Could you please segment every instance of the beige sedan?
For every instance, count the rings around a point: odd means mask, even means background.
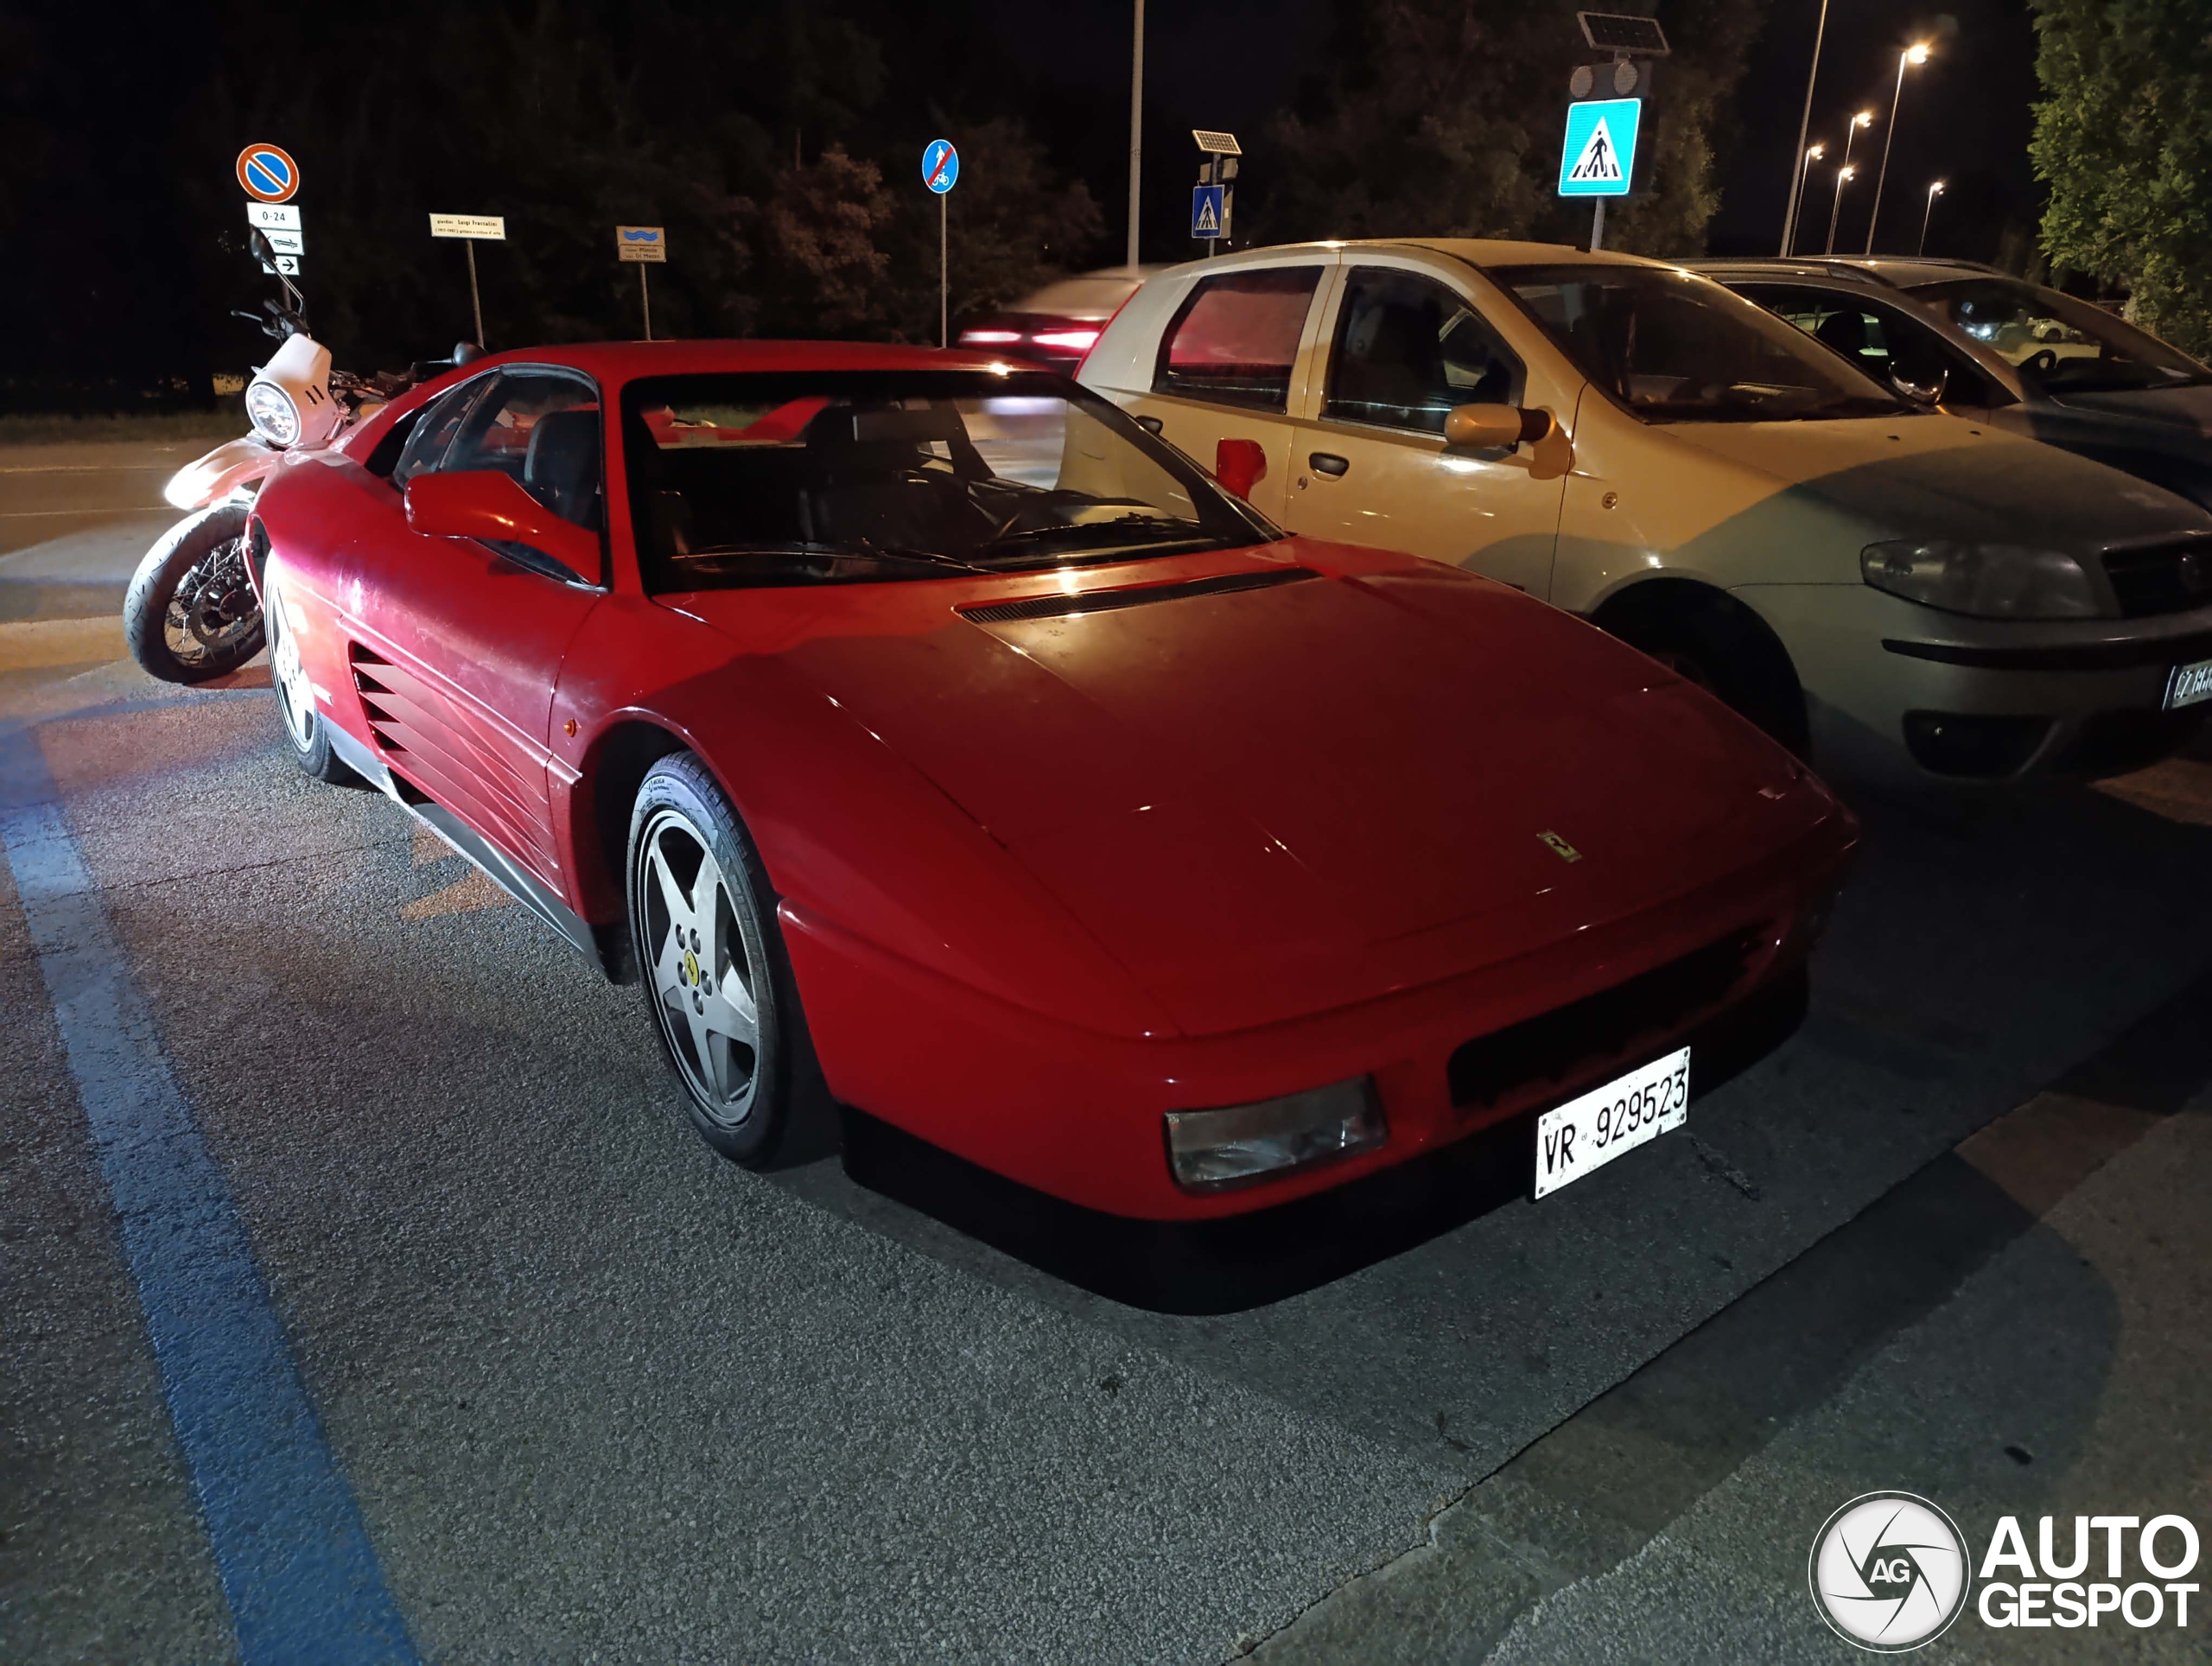
[[[1197,458],[1291,531],[1413,552],[1478,571],[1592,619],[1712,690],[1794,747],[1855,773],[1986,781],[2126,767],[2178,746],[2212,701],[2212,606],[2143,612],[2141,574],[2212,563],[2212,515],[2165,491],[2092,462],[1910,404],[1830,351],[1709,280],[1660,263],[1541,245],[1446,239],[1305,245],[1254,251],[1170,270],[1148,280],[1101,335],[1079,378]]]

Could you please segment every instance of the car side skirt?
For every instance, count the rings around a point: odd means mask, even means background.
[[[604,925],[587,921],[540,881],[461,821],[452,811],[396,776],[382,759],[339,724],[323,719],[334,753],[348,766],[448,843],[618,984],[635,981],[626,926],[620,923]]]

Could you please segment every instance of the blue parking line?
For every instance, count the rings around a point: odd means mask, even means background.
[[[133,979],[72,836],[35,741],[18,728],[0,725],[0,833],[118,1224],[119,1234],[232,1616],[243,1666],[411,1666],[418,1658],[379,1567],[353,1496],[326,1441],[226,1180],[161,1048],[148,1003]]]

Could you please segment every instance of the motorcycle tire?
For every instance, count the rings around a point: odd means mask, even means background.
[[[149,675],[181,685],[204,682],[238,669],[263,649],[264,633],[257,603],[249,611],[238,605],[237,586],[245,584],[243,543],[248,512],[247,506],[226,501],[180,521],[153,545],[131,578],[122,611],[125,640],[134,659]],[[211,573],[219,578],[235,573],[222,595],[196,611],[195,573],[204,581]]]

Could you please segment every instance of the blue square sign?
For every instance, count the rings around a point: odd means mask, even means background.
[[[1626,196],[1633,177],[1642,101],[1635,99],[1574,102],[1568,108],[1557,192],[1561,198]]]
[[[1225,215],[1225,188],[1223,185],[1212,184],[1195,187],[1192,208],[1192,237],[1199,239],[1213,239],[1224,237]]]

